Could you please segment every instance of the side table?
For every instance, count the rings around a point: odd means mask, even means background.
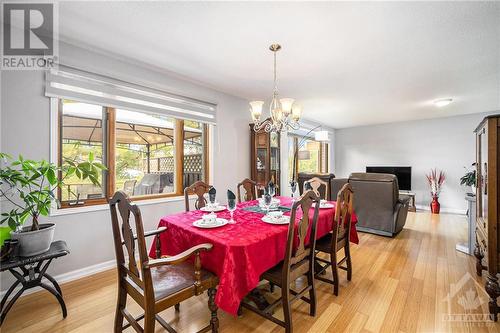
[[[26,290],[37,287],[42,287],[48,291],[56,297],[61,307],[64,319],[67,315],[67,312],[60,287],[54,278],[46,272],[53,259],[70,254],[65,241],[56,241],[51,244],[50,248],[47,252],[37,255],[29,257],[20,257],[12,261],[7,261],[0,264],[0,272],[8,271],[18,280],[12,284],[2,299],[0,305],[0,325],[2,324],[7,314],[17,300]],[[7,302],[8,299],[18,285],[22,285],[22,288]],[[45,277],[54,287],[50,286],[41,280]]]
[[[409,202],[408,211],[412,212],[416,212],[415,193],[410,191],[400,190],[399,193],[400,197],[407,198],[409,199]]]
[[[476,196],[466,195],[465,199],[468,205],[467,215],[468,227],[468,236],[467,243],[460,243],[456,244],[456,250],[471,255],[473,255],[475,244],[476,238],[475,234],[476,230]]]

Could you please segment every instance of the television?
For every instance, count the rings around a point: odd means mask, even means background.
[[[399,188],[401,190],[411,191],[411,167],[407,167],[385,166],[366,166],[366,173],[379,173],[392,174],[396,176],[398,180]]]

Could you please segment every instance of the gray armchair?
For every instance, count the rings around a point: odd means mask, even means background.
[[[352,173],[349,177],[349,182],[352,186],[355,195],[354,204],[354,210],[357,216],[358,220],[356,227],[359,231],[363,231],[386,236],[393,236],[402,230],[406,220],[408,209],[408,199],[399,199],[399,188],[396,176],[391,174],[365,173]]]

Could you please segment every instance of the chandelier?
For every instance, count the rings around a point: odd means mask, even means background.
[[[268,48],[273,52],[274,58],[274,83],[273,96],[269,106],[270,116],[262,120],[262,112],[264,101],[254,101],[250,102],[250,110],[254,125],[254,131],[258,132],[262,130],[266,132],[277,132],[286,131],[290,129],[296,130],[300,128],[299,120],[301,115],[302,107],[291,98],[278,98],[278,94],[276,68],[276,57],[277,53],[282,47],[278,44],[273,44]]]

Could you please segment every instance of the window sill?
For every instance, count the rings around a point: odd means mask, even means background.
[[[100,205],[78,206],[80,207],[63,208],[59,209],[55,208],[51,209],[50,216],[57,216],[77,214],[100,211],[109,210],[109,204],[98,204]],[[137,204],[137,206],[144,206],[163,203],[184,201],[184,196],[175,196],[173,197],[154,198],[132,201],[133,204]],[[193,200],[196,196],[194,195],[190,195],[189,198]]]

